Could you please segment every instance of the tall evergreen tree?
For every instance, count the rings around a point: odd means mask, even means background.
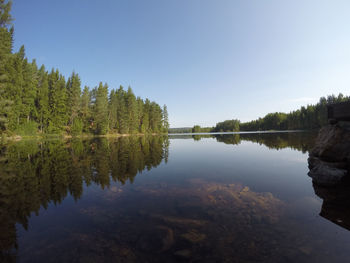
[[[81,98],[80,100],[81,94],[81,82],[79,76],[74,71],[71,76],[68,78],[67,83],[67,97],[68,115],[69,125],[73,124],[75,119],[79,117],[79,115],[81,104]]]
[[[108,130],[108,88],[107,84],[103,85],[101,81],[96,91],[96,96],[95,107],[94,118],[96,125],[96,133],[100,135],[102,135],[107,134]]]
[[[124,90],[122,86],[120,86],[116,93],[116,94],[118,98],[118,105],[117,116],[119,127],[118,132],[122,134],[128,133],[129,127],[127,108],[126,101],[126,95]]]
[[[12,26],[12,22],[13,20],[10,14],[11,9],[12,5],[12,1],[8,1],[7,4],[5,0],[0,0],[0,40],[1,38],[0,45],[0,65],[4,65],[4,63],[9,55],[10,55],[12,51],[13,39],[13,32],[14,30]]]
[[[23,61],[23,76],[22,99],[22,103],[21,118],[25,121],[23,122],[28,122],[36,117],[37,113],[37,110],[35,106],[35,101],[37,94],[38,77],[37,76],[37,66],[35,60],[31,63],[28,63],[26,58]],[[23,50],[24,52],[24,48],[23,46]]]
[[[13,35],[12,18],[10,14],[11,7],[12,3],[11,1],[6,3],[4,0],[0,0],[0,133],[8,129],[9,117],[11,110],[11,105],[14,103],[6,96],[6,89],[8,85],[9,78],[6,69],[6,65],[11,55],[13,42]]]
[[[85,132],[89,132],[90,127],[92,119],[91,112],[91,95],[88,87],[86,86],[85,86],[82,93],[81,100],[81,108],[80,106],[81,112],[81,118],[83,122],[83,131]]]
[[[50,107],[49,130],[51,132],[62,132],[67,124],[67,116],[68,118],[67,109],[67,104],[66,106],[67,98],[66,85],[64,77],[60,74],[58,70],[54,71],[53,68],[49,76],[49,103]]]
[[[143,107],[143,111],[141,123],[141,133],[143,133],[144,134],[149,132],[150,130],[150,103],[149,99],[146,99],[144,104]]]
[[[117,94],[116,94],[115,90],[111,90],[109,97],[109,126],[111,130],[116,131],[117,131],[118,127],[118,120],[117,116],[118,112],[118,103],[119,103]]]
[[[36,100],[37,112],[37,117],[39,125],[40,131],[43,132],[47,130],[48,124],[50,111],[49,110],[49,90],[48,75],[44,67],[43,64],[39,70],[38,77],[38,83]]]
[[[21,113],[23,109],[22,102],[22,95],[24,83],[23,74],[23,63],[25,54],[24,53],[24,47],[22,46],[19,51],[19,52],[11,56],[10,57],[5,65],[5,69],[7,77],[6,88],[4,97],[12,102],[11,111],[8,116],[9,122],[9,127],[12,131],[16,130],[19,126],[21,122]]]
[[[128,88],[126,96],[126,105],[128,116],[126,121],[128,122],[128,133],[130,133],[130,134],[138,132],[138,128],[137,111],[137,105],[136,98],[130,86]]]
[[[169,122],[168,115],[167,107],[164,103],[162,114],[163,114],[162,122],[163,120],[163,132],[168,133],[169,126]]]

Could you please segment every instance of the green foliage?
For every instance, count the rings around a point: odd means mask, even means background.
[[[11,25],[11,23],[13,20],[10,13],[12,5],[12,1],[7,1],[7,3],[5,3],[5,0],[0,0],[0,27],[7,27]]]
[[[221,122],[217,123],[213,130],[213,132],[235,132],[239,131],[240,127],[240,121],[238,120],[232,119],[234,120],[228,120]]]
[[[169,128],[168,131],[170,133],[190,133],[192,132],[192,128],[188,127],[183,127],[179,128]]]
[[[195,125],[192,129],[193,134],[194,133],[198,133],[201,132],[201,127],[199,125]]]
[[[49,132],[57,132],[59,133],[63,131],[68,119],[67,108],[67,103],[66,105],[67,97],[66,85],[64,77],[60,74],[58,70],[54,71],[53,68],[49,76],[49,105],[50,109],[49,126]]]
[[[83,132],[89,132],[92,119],[91,112],[91,94],[88,87],[86,86],[85,86],[81,96],[80,113],[80,117],[83,122]]]
[[[71,133],[73,136],[77,136],[82,134],[84,126],[83,121],[81,119],[77,118],[75,118],[72,124],[71,129]]]
[[[163,105],[163,120],[162,118],[163,124],[163,132],[168,133],[169,128],[170,124],[169,126],[169,121],[167,107],[166,105]]]
[[[67,110],[68,116],[69,124],[71,124],[75,121],[73,120],[78,117],[80,112],[81,102],[81,82],[79,76],[74,71],[71,76],[68,79],[66,84],[67,94],[68,95],[67,100],[68,112]]]
[[[334,103],[346,101],[350,100],[350,98],[340,93],[338,96],[331,95],[326,98],[325,97],[321,97],[318,103],[314,105],[309,105],[306,107],[302,106],[299,110],[293,111],[287,114],[285,113],[270,113],[263,117],[253,121],[240,124],[240,130],[243,131],[270,130],[303,130],[318,129],[327,124],[327,105]]]
[[[36,100],[37,114],[37,118],[38,122],[40,125],[40,131],[43,132],[47,129],[49,118],[49,91],[48,76],[44,66],[41,66],[41,67],[38,73],[38,82]]]
[[[100,82],[99,86],[96,91],[94,119],[95,119],[95,130],[96,134],[103,135],[107,133],[108,131],[108,87],[106,84],[104,85]]]
[[[32,136],[36,135],[36,134],[38,130],[38,124],[36,122],[32,121],[28,121],[20,125],[19,126],[15,132],[16,134],[24,136]]]
[[[81,81],[79,75],[73,72],[67,81],[57,68],[47,72],[43,65],[38,69],[35,60],[29,62],[25,56],[25,49],[22,45],[17,53],[12,53],[13,34],[12,19],[10,13],[12,1],[0,0],[0,121],[0,133],[11,133],[15,131],[26,134],[33,133],[33,123],[37,123],[37,130],[42,134],[62,134],[69,132],[75,136],[84,132],[105,135],[109,132],[116,133],[134,133],[167,132],[169,126],[166,106],[162,109],[157,103],[136,98],[130,86],[126,92],[121,85],[117,91],[113,90],[109,93],[107,84],[99,86],[91,90],[85,86],[81,92]]]

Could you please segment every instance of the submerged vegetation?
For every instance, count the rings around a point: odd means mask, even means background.
[[[25,49],[23,45],[18,52],[12,53],[14,28],[12,24],[13,19],[10,14],[12,1],[0,0],[0,7],[0,135],[15,135],[60,134],[79,135],[83,133],[103,135],[110,133],[128,134],[139,133],[166,133],[169,128],[167,106],[161,107],[155,102],[135,96],[130,86],[126,91],[121,85],[118,90],[110,89],[107,84],[100,82],[98,86],[92,89],[86,86],[81,91],[81,81],[79,75],[73,72],[67,81],[57,68],[47,71],[44,65],[39,67],[34,59],[31,63],[25,56]]]

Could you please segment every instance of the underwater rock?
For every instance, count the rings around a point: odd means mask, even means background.
[[[342,122],[322,127],[316,140],[315,147],[310,152],[308,161],[310,170],[309,175],[313,180],[314,183],[325,186],[333,186],[338,184],[343,181],[345,177],[349,174],[350,166],[350,122]]]
[[[323,201],[322,207],[320,212],[320,216],[348,230],[350,230],[350,185],[343,185],[335,187],[330,188],[328,187],[324,187],[314,184],[313,187],[316,195],[320,197]]]
[[[320,162],[310,170],[309,175],[313,180],[316,183],[320,185],[335,185],[341,182],[343,179],[347,174],[347,170],[339,168],[334,165],[330,165],[325,162]]]

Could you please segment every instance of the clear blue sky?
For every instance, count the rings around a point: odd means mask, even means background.
[[[350,94],[350,1],[294,0],[287,1],[219,0],[82,0],[14,0],[12,14],[15,19],[15,51],[24,43],[29,60],[36,57],[38,64],[45,64],[48,69],[57,68],[67,77],[73,70],[79,73],[83,84],[94,88],[100,81],[107,82],[111,88],[130,85],[137,96],[146,97],[168,107],[171,128],[195,125],[212,126],[219,121],[235,118],[246,121],[277,111],[287,112],[317,101],[319,97],[335,93]]]

